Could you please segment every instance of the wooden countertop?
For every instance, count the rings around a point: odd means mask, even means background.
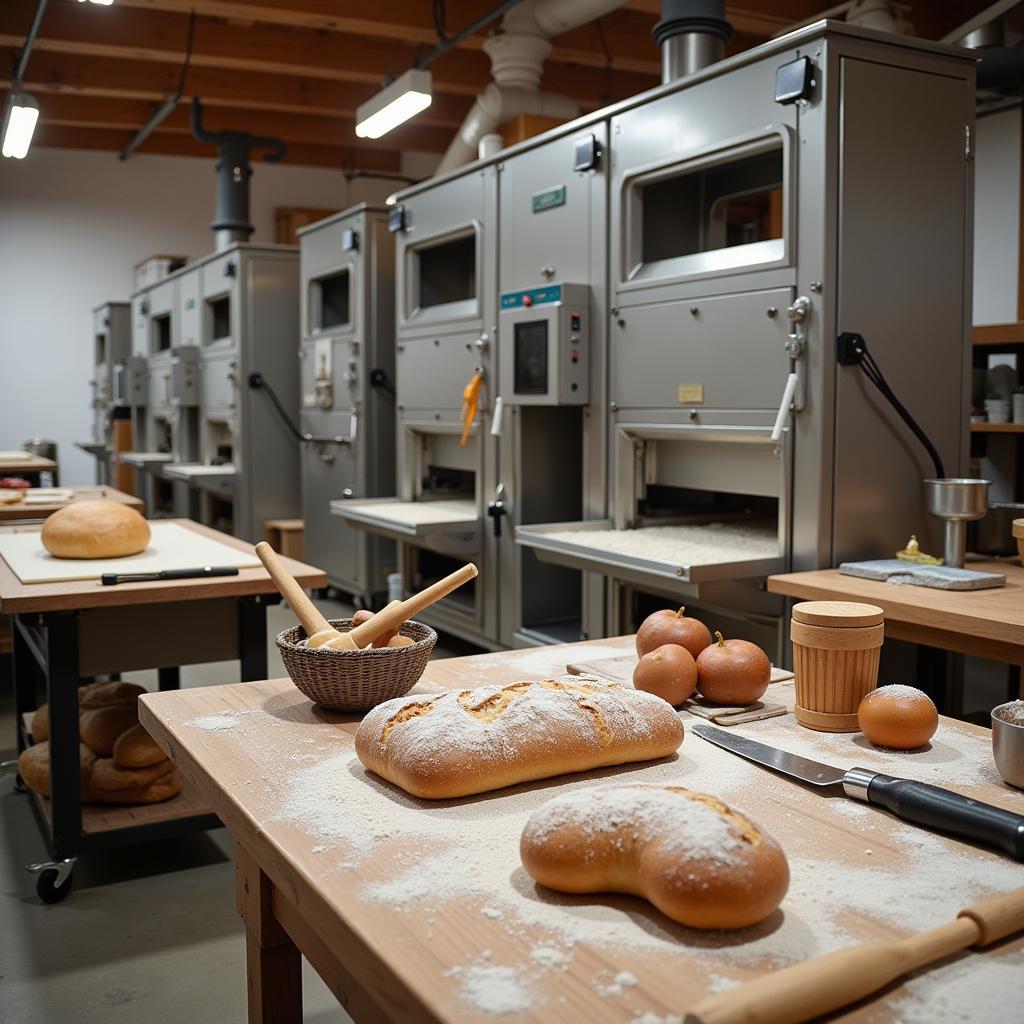
[[[264,568],[241,568],[237,576],[135,583],[104,587],[98,580],[63,581],[24,584],[0,556],[0,613],[9,614],[89,609],[93,608],[244,596],[278,592]],[[322,570],[288,558],[282,558],[284,565],[305,589],[327,586],[327,576]],[[245,551],[253,551],[253,545],[190,520],[168,520],[210,538]],[[40,525],[0,526],[0,533],[34,531],[42,530]]]
[[[886,634],[890,638],[929,645],[956,652],[1024,665],[1024,568],[1013,560],[969,562],[967,568],[1003,573],[1008,579],[1005,587],[973,591],[954,591],[907,585],[895,585],[841,574],[835,569],[777,575],[768,577],[768,591],[803,600],[846,600],[872,603],[884,609]]]
[[[144,502],[135,496],[107,486],[86,486],[82,487],[67,488],[75,493],[69,502],[41,504],[27,504],[21,502],[14,504],[0,504],[0,522],[9,522],[23,520],[37,520],[44,519],[60,509],[75,501],[103,499],[132,507],[140,511],[144,510]],[[37,488],[28,488],[25,493],[31,494]]]
[[[32,474],[56,470],[59,465],[55,461],[31,454],[28,459],[0,459],[0,475],[5,476],[9,475],[14,476],[24,473]]]
[[[318,710],[285,679],[144,695],[140,719],[274,883],[274,916],[308,936],[315,964],[318,951],[336,959],[346,975],[333,983],[358,1021],[488,1022],[502,1005],[501,1021],[610,1021],[676,1021],[704,995],[800,959],[865,940],[895,937],[944,923],[974,900],[1021,885],[1023,867],[995,854],[902,824],[881,811],[843,798],[823,796],[735,757],[689,732],[676,758],[533,783],[462,800],[427,802],[412,799],[365,772],[352,751],[358,718]],[[641,900],[622,896],[563,896],[537,887],[518,864],[518,835],[530,812],[550,797],[580,786],[616,781],[674,781],[721,797],[772,832],[791,860],[792,885],[780,911],[755,928],[739,932],[701,932],[678,927]],[[860,736],[811,733],[787,716],[734,727],[740,732],[838,766],[861,765],[943,785],[1022,813],[1024,794],[1003,784],[994,770],[987,731],[946,718],[926,751],[900,755],[875,750]],[[985,952],[968,953],[833,1018],[869,1023],[1009,1020],[1018,1012],[1024,941],[1020,936]],[[562,673],[567,663],[608,657],[632,647],[632,637],[431,662],[418,689],[430,691]],[[771,698],[792,704],[792,683],[777,683]]]

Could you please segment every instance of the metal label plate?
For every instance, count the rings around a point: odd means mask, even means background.
[[[564,205],[567,200],[567,190],[565,185],[561,185],[535,193],[531,198],[532,211],[534,214]]]

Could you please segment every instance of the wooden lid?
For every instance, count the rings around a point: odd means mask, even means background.
[[[1019,519],[1012,520],[1012,536],[1017,539],[1024,539],[1024,518]]]
[[[832,627],[859,627],[879,625],[884,621],[884,610],[871,604],[842,601],[813,601],[799,603],[793,606],[792,616],[795,621],[810,625]]]

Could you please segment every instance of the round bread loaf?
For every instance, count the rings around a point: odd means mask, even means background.
[[[137,723],[118,737],[113,747],[113,759],[118,766],[129,768],[144,768],[157,764],[166,759],[166,755],[141,724]]]
[[[763,920],[776,910],[789,886],[789,870],[785,855],[775,841],[753,823],[717,799],[676,786],[627,784],[581,789],[549,801],[531,815],[521,836],[520,853],[525,870],[540,884],[559,891],[573,893],[616,892],[641,896],[678,923],[700,929],[744,928]]]
[[[50,796],[50,781],[49,766],[50,762],[49,743],[43,740],[26,749],[18,756],[18,771],[25,784],[34,791],[44,796]],[[80,789],[83,799],[87,796],[89,789],[89,782],[93,768],[97,761],[97,756],[81,742],[79,746],[80,766]]]
[[[136,684],[121,682],[99,682],[85,685],[79,688],[79,707],[81,711],[119,704],[127,704],[136,705],[139,696],[147,692],[145,688]]]
[[[48,740],[49,736],[48,708],[48,704],[44,703],[33,712],[30,724],[30,732],[32,739],[35,744]]]
[[[167,760],[167,769],[158,777],[142,785],[116,789],[102,789],[92,786],[88,799],[94,802],[102,803],[145,804],[161,802],[172,798],[181,792],[182,784],[180,772]],[[102,776],[109,778],[114,776],[113,762],[108,759],[101,759],[96,762],[93,778],[98,770]]]
[[[90,777],[90,785],[98,800],[101,793],[112,793],[144,789],[163,776],[174,771],[174,764],[167,758],[153,765],[142,768],[125,768],[116,764],[112,758],[103,758],[96,761]]]
[[[151,534],[148,523],[137,511],[125,505],[101,499],[75,502],[57,511],[46,520],[42,528],[41,539],[46,550],[56,557],[74,559],[117,558],[136,554],[144,550],[149,543]]]
[[[137,704],[123,703],[85,710],[79,717],[80,740],[101,757],[110,757],[120,736],[137,724],[138,719]]]

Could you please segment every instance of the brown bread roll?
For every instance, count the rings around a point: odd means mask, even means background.
[[[659,697],[611,683],[588,680],[573,681],[543,680],[389,700],[374,708],[358,727],[355,742],[357,756],[367,768],[415,796],[430,799],[445,799],[493,790],[531,780],[672,755],[684,739],[681,718]]]
[[[44,796],[50,796],[50,782],[49,769],[50,759],[48,742],[43,740],[26,749],[18,756],[18,771],[25,784],[34,791]],[[93,767],[97,760],[95,753],[83,744],[79,744],[80,770],[80,788],[84,800],[89,790],[89,781]]]
[[[49,739],[48,704],[43,703],[33,713],[30,724],[30,731],[33,742],[37,744]]]
[[[92,789],[89,798],[92,802],[119,804],[147,804],[161,802],[172,798],[181,792],[182,784],[180,773],[172,765],[169,771],[143,786],[109,790]],[[103,765],[105,761],[99,760],[96,767]]]
[[[702,929],[741,928],[758,923],[775,911],[789,887],[789,868],[783,851],[767,833],[714,797],[696,793],[680,786],[634,784],[582,788],[549,801],[531,815],[521,835],[520,852],[524,868],[536,881],[549,888],[568,893],[617,892],[643,897],[679,924]]]
[[[126,768],[118,766],[112,758],[103,758],[96,761],[91,774],[90,783],[93,793],[97,795],[98,800],[101,793],[115,793],[121,791],[143,789],[163,776],[171,773],[175,768],[169,758],[145,768]]]
[[[154,765],[166,759],[166,755],[141,724],[136,723],[118,737],[113,747],[113,759],[118,766],[129,768],[142,768]]]
[[[80,740],[101,757],[110,757],[117,739],[138,722],[137,704],[117,704],[87,710],[81,713],[79,720]]]
[[[54,557],[76,559],[111,558],[137,554],[146,548],[150,540],[150,527],[144,518],[135,510],[125,505],[103,499],[74,502],[52,514],[44,523],[41,534],[42,544]]]
[[[79,688],[79,711],[119,704],[136,704],[139,696],[147,692],[144,687],[133,684],[121,682],[99,682],[85,685]]]

